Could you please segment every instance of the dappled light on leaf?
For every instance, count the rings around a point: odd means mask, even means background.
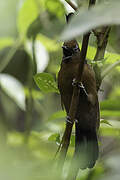
[[[37,85],[40,89],[42,91],[45,93],[54,92],[58,93],[59,92],[57,86],[57,85],[52,75],[48,73],[38,73],[40,74],[36,74],[34,77],[34,79]]]

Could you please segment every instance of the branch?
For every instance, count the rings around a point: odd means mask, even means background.
[[[60,152],[59,162],[59,166],[60,170],[62,169],[65,159],[68,149],[70,141],[70,140],[72,129],[74,122],[75,116],[77,109],[78,102],[79,98],[80,90],[76,87],[73,88],[73,93],[72,97],[71,104],[69,112],[69,115],[71,123],[66,122],[66,127],[64,133],[61,143],[62,144]],[[88,44],[90,33],[88,33],[84,35],[83,38],[82,46],[80,56],[80,62],[77,75],[76,80],[76,82],[81,82],[83,70],[84,64],[85,58],[86,60],[86,56],[88,45]],[[94,5],[96,0],[90,0],[89,3],[89,8],[92,5]],[[71,177],[68,178],[71,179]]]
[[[76,11],[77,11],[77,7],[70,1],[68,0],[64,0]]]
[[[111,28],[107,26],[106,27],[102,27],[100,32],[98,32],[95,30],[94,29],[94,33],[97,38],[97,49],[96,54],[94,58],[94,61],[99,61],[105,58],[104,57],[104,56],[108,40],[109,33]],[[96,79],[97,90],[99,90],[102,80],[101,73],[101,71],[97,63],[96,65],[95,63],[94,68]]]

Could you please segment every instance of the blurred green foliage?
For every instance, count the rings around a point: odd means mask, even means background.
[[[56,162],[54,158],[64,130],[66,112],[61,110],[61,105],[59,93],[57,86],[57,76],[62,56],[60,36],[63,31],[65,24],[64,16],[66,11],[62,1],[56,0],[7,0],[5,1],[0,1],[0,5],[1,9],[0,14],[0,22],[1,26],[0,31],[0,146],[0,178],[6,180],[14,180],[19,179],[28,180],[42,180],[59,179],[61,178],[59,173],[56,169]],[[100,100],[101,119],[100,136],[100,158],[95,168],[91,171],[87,170],[84,171],[80,170],[78,175],[77,180],[86,180],[111,179],[118,180],[120,175],[119,170],[120,162],[119,157],[120,149],[120,145],[119,141],[120,137],[120,70],[119,62],[116,66],[116,63],[120,58],[119,42],[120,38],[120,26],[113,26],[110,35],[108,45],[105,55],[104,60],[98,62],[100,68],[103,76],[105,76],[101,87],[102,91],[99,92]],[[74,151],[75,138],[73,129],[69,150],[62,177],[64,180],[68,171],[71,158]],[[96,43],[95,38],[91,35],[90,44],[88,48],[87,57],[89,64],[94,65],[93,59],[96,51]],[[36,65],[42,67],[43,71],[33,75],[33,67],[36,56],[39,57]],[[82,22],[84,19],[79,19],[75,22],[79,25],[80,22],[87,26],[87,20],[92,17],[86,16],[86,21]],[[79,5],[85,4],[80,0],[77,1]],[[76,26],[74,26],[80,33],[81,29]],[[104,1],[97,0],[103,5],[104,7]],[[40,46],[35,46],[38,41]],[[103,20],[106,18],[106,10]],[[117,0],[111,3],[118,3]],[[71,33],[75,34],[74,29]],[[81,42],[79,42],[80,48],[81,46]]]

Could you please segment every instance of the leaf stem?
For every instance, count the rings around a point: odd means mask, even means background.
[[[37,72],[37,68],[36,57],[35,50],[35,46],[36,34],[32,39],[32,49],[33,63],[33,74],[35,75]]]

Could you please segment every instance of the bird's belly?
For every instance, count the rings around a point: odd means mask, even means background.
[[[86,131],[91,130],[95,130],[96,128],[97,118],[97,114],[96,107],[91,105],[88,101],[84,101],[80,99],[79,104],[77,109],[76,118],[78,123],[80,127],[80,129],[82,129]]]

